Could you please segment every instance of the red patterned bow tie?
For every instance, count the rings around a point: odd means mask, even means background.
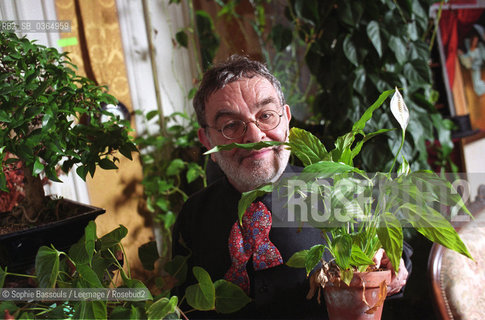
[[[230,233],[228,244],[232,262],[231,266],[224,276],[225,279],[240,286],[249,295],[249,278],[246,269],[246,265],[252,254],[254,270],[262,270],[280,265],[283,261],[280,253],[276,247],[269,239],[269,233],[271,228],[272,222],[271,214],[265,205],[261,202],[251,204],[242,217],[242,228],[237,221],[233,226]]]

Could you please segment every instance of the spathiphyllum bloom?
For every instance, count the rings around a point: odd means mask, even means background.
[[[395,91],[395,92],[391,100],[390,106],[392,114],[393,114],[396,119],[399,123],[403,131],[405,131],[409,122],[409,112],[407,107],[402,96],[396,86]]]

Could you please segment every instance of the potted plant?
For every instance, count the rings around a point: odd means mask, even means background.
[[[106,93],[106,88],[95,85],[91,80],[77,75],[72,68],[77,68],[70,62],[66,53],[60,53],[54,48],[48,48],[30,41],[26,38],[19,38],[14,33],[0,32],[0,157],[1,161],[0,180],[0,191],[9,192],[7,185],[11,183],[12,174],[6,175],[6,169],[15,164],[23,177],[21,186],[17,185],[22,191],[23,197],[10,212],[0,214],[3,225],[8,225],[18,229],[35,226],[40,230],[46,228],[38,226],[44,223],[71,215],[62,213],[63,208],[72,208],[75,204],[45,196],[42,178],[59,182],[58,171],[67,172],[74,167],[78,175],[84,179],[89,172],[93,176],[98,165],[104,169],[115,169],[118,158],[114,152],[118,151],[124,156],[131,159],[131,153],[137,149],[128,133],[129,125],[105,110],[102,105],[116,104],[116,98]],[[23,258],[27,255],[34,257],[40,245],[47,244],[34,237],[20,243],[4,230],[0,238],[1,252],[6,252],[2,258],[2,264],[26,246],[29,252],[20,254],[17,258]],[[87,205],[73,211],[85,214],[91,211],[96,211],[89,219],[105,211]],[[73,232],[64,225],[56,231],[43,231],[51,238],[56,237],[61,238],[66,235],[55,234],[64,230],[68,234]],[[76,241],[82,235],[82,231],[88,220],[74,222],[79,224]],[[69,247],[69,243],[63,243],[61,248]],[[19,231],[25,236],[27,231]]]
[[[206,311],[212,310],[222,314],[232,313],[244,307],[250,300],[239,286],[222,279],[213,281],[205,270],[196,266],[192,271],[198,280],[197,284],[192,285],[187,288],[183,297],[170,295],[170,290],[160,291],[158,287],[152,293],[142,281],[131,277],[130,266],[128,260],[123,264],[124,249],[121,241],[129,231],[122,225],[101,237],[96,237],[96,224],[91,220],[86,226],[82,237],[67,250],[63,251],[51,246],[42,246],[35,257],[35,275],[13,273],[0,267],[0,312],[7,319],[165,319],[183,318],[187,319],[186,315],[195,310]],[[165,270],[170,278],[179,280],[178,285],[183,282],[188,271],[185,257],[178,256],[165,264]],[[9,279],[14,277],[28,279],[36,288],[35,299],[28,295],[19,295],[13,296],[14,292],[27,292],[30,288],[9,288]],[[155,249],[150,257],[140,255],[141,259],[154,261],[160,257]],[[186,305],[181,305],[184,300],[193,309],[185,310]]]
[[[325,239],[324,243],[296,253],[285,263],[289,266],[305,268],[308,276],[312,273],[310,281],[312,285],[324,288],[326,303],[330,319],[380,319],[388,283],[391,278],[391,271],[377,269],[372,259],[380,249],[384,249],[395,271],[399,269],[403,248],[403,227],[411,226],[430,240],[472,258],[469,252],[449,221],[440,211],[452,207],[452,216],[458,209],[470,214],[461,197],[447,180],[428,170],[412,172],[404,156],[396,174],[392,173],[397,160],[396,155],[388,172],[367,173],[353,165],[353,160],[359,153],[364,143],[373,137],[391,130],[385,129],[370,133],[364,133],[365,124],[393,91],[389,90],[384,92],[353,126],[351,131],[337,139],[333,150],[328,151],[317,138],[305,130],[294,128],[290,131],[289,142],[261,142],[249,144],[232,144],[216,147],[206,153],[235,148],[259,149],[285,143],[304,166],[303,172],[296,176],[286,178],[277,185],[265,185],[243,194],[239,203],[238,213],[241,220],[250,203],[266,192],[283,191],[288,197],[288,219],[295,223],[320,228]],[[402,129],[402,138],[397,155],[401,154],[404,143],[405,133],[410,114],[397,87],[391,103],[391,110]],[[333,257],[333,261],[323,261],[323,255],[326,250]],[[377,280],[372,280],[367,277],[376,274],[383,275]],[[301,209],[297,215],[295,203]],[[372,296],[377,299],[371,301]]]

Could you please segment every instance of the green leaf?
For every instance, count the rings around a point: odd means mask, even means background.
[[[305,262],[307,258],[309,251],[310,250],[302,250],[293,254],[290,258],[286,263],[287,266],[295,268],[305,268]]]
[[[359,266],[367,266],[372,265],[374,264],[373,260],[366,255],[358,245],[354,244],[352,246],[350,260],[350,265],[358,267]]]
[[[243,216],[247,209],[257,198],[262,196],[273,191],[273,185],[271,184],[266,184],[256,189],[245,192],[242,194],[240,199],[238,203],[238,215],[240,224],[242,224],[242,220]]]
[[[123,281],[124,285],[128,288],[134,289],[138,289],[137,292],[137,297],[134,298],[134,301],[140,301],[153,300],[153,298],[150,292],[144,283],[139,280],[135,279],[124,278]]]
[[[76,311],[74,315],[74,319],[107,319],[107,305],[105,301],[87,301],[83,300],[76,306],[74,308]]]
[[[204,175],[204,172],[201,166],[196,163],[189,163],[186,175],[187,182],[190,183],[194,181],[199,177]]]
[[[90,221],[85,228],[85,232],[83,236],[73,245],[71,247],[69,251],[69,256],[74,262],[79,263],[90,264],[94,253],[95,248],[96,234],[96,225],[94,221]]]
[[[357,57],[357,52],[354,43],[353,43],[351,34],[347,34],[344,40],[343,45],[343,50],[346,57],[351,63],[357,67],[359,66],[359,63]]]
[[[157,247],[156,241],[151,241],[142,245],[138,248],[138,256],[143,266],[146,270],[154,270],[154,266],[155,262],[159,259],[159,255]]]
[[[340,276],[343,282],[349,286],[351,281],[353,277],[354,272],[353,269],[341,269],[340,272]]]
[[[104,158],[100,160],[98,164],[102,169],[109,170],[118,169],[118,168],[113,161],[107,158]]]
[[[297,128],[291,128],[289,138],[290,143],[289,143],[292,153],[301,160],[304,166],[307,166],[313,163],[324,160],[330,160],[330,156],[325,147],[318,138],[309,132],[305,130]]]
[[[239,286],[228,281],[220,279],[214,283],[215,291],[215,308],[218,313],[226,314],[235,312],[241,309],[248,304],[251,300]]]
[[[274,45],[278,51],[283,51],[287,46],[291,44],[293,35],[292,36],[292,31],[288,28],[278,23],[273,27],[271,31],[270,36]]]
[[[7,274],[6,269],[4,270],[0,265],[0,289],[3,288],[4,282],[6,278]]]
[[[367,26],[366,30],[368,36],[377,52],[380,58],[381,56],[382,58],[382,45],[381,40],[379,23],[376,21],[371,21]]]
[[[275,146],[284,145],[288,143],[277,141],[259,141],[261,142],[253,143],[242,144],[238,143],[232,143],[224,145],[219,145],[205,152],[204,155],[206,155],[220,151],[231,150],[235,148],[248,149],[258,150],[263,148]]]
[[[8,310],[10,314],[12,314],[17,310],[20,308],[12,301],[1,301],[0,304],[0,314],[1,314],[3,318],[6,310]],[[33,320],[33,317],[32,318]]]
[[[185,31],[183,30],[179,31],[178,31],[175,36],[177,42],[183,47],[187,48],[188,46],[188,37]]]
[[[4,172],[2,171],[4,170],[0,170],[0,191],[8,192],[9,191],[6,185],[6,177]]]
[[[310,273],[317,265],[321,260],[323,256],[323,254],[325,250],[325,246],[320,244],[321,245],[315,245],[311,247],[306,256],[305,261],[305,266],[307,274],[308,276]]]
[[[187,287],[186,292],[187,303],[194,308],[198,310],[204,310],[202,311],[213,310],[215,307],[215,288],[209,275],[203,268],[196,266],[193,269],[194,276],[198,281],[198,283]]]
[[[188,269],[187,262],[188,257],[178,255],[174,257],[170,261],[166,262],[164,266],[164,270],[173,277],[174,277],[178,280],[177,281],[176,285],[179,285],[184,283],[186,279]]]
[[[152,110],[148,112],[147,111],[146,118],[149,121],[155,117],[159,116],[158,110]]]
[[[354,132],[358,132],[364,129],[366,124],[372,117],[373,112],[382,105],[385,100],[386,100],[388,96],[394,93],[394,88],[390,90],[384,91],[372,105],[366,110],[362,116],[358,121],[353,124],[352,131]]]
[[[81,280],[82,278],[83,282],[83,286],[85,286],[89,288],[103,288],[103,286],[97,275],[91,267],[90,267],[86,264],[84,264],[80,263],[76,265],[76,269],[79,274]]]
[[[121,226],[119,227],[107,234],[100,238],[99,240],[101,244],[101,250],[108,248],[110,248],[116,245],[127,235],[128,231],[123,225],[119,225]]]
[[[88,172],[88,170],[87,166],[82,166],[82,165],[76,168],[76,172],[80,178],[81,177],[85,182],[86,180],[86,176]]]
[[[406,54],[406,47],[404,43],[400,37],[398,37],[391,35],[389,42],[389,46],[394,53],[395,57],[399,64],[401,64],[401,65],[405,63],[407,59]]]
[[[56,283],[57,277],[59,273],[59,260],[60,252],[52,248],[45,246],[40,247],[36,256],[35,263],[35,272],[40,288],[54,288]]]
[[[166,174],[169,176],[174,176],[179,174],[185,167],[185,163],[182,159],[176,158],[177,159],[173,159],[169,165],[166,171]]]
[[[345,164],[337,162],[327,161],[320,161],[304,168],[303,173],[312,174],[313,177],[323,179],[331,177],[337,174],[348,173],[353,172],[358,173],[364,175],[364,172],[352,166]]]
[[[385,212],[379,216],[377,232],[378,237],[380,241],[396,272],[398,271],[402,254],[403,246],[403,232],[402,227],[399,221],[393,214],[389,212]]]
[[[147,312],[148,320],[155,320],[164,319],[167,315],[175,312],[178,302],[178,296],[173,296],[169,298],[164,297],[156,301],[148,308]]]
[[[39,158],[36,158],[33,168],[32,174],[35,176],[36,176],[43,172],[44,168],[44,165],[41,163]]]
[[[335,262],[340,269],[348,269],[350,266],[350,259],[352,252],[352,238],[349,234],[345,234],[340,236],[335,237],[332,241],[332,252],[335,258]]]
[[[401,206],[401,209],[406,209],[410,211],[406,215],[407,221],[411,223],[413,227],[427,238],[432,241],[442,245],[463,255],[473,259],[466,246],[462,241],[458,234],[448,220],[445,219],[440,213],[428,206],[420,206],[410,203],[406,203]],[[408,214],[411,212],[415,213],[417,215]]]

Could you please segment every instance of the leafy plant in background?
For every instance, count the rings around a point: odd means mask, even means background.
[[[434,108],[438,93],[433,88],[429,64],[431,43],[429,39],[432,28],[428,17],[429,5],[435,1],[425,0],[399,1],[383,0],[367,3],[357,0],[336,1],[304,0],[295,0],[284,2],[274,2],[263,0],[250,1],[254,14],[251,19],[244,15],[245,20],[237,13],[241,2],[237,0],[217,1],[218,10],[215,16],[204,15],[205,19],[226,19],[237,24],[246,41],[252,44],[259,43],[262,56],[272,72],[280,79],[286,96],[294,114],[297,126],[307,127],[319,137],[332,144],[337,137],[348,131],[357,118],[376,97],[387,88],[398,85],[403,87],[407,103],[412,112],[412,120],[403,150],[415,169],[429,169],[428,146],[437,147],[437,167],[457,169],[451,162],[449,157],[453,147],[450,134],[453,124]],[[398,150],[393,142],[397,137],[395,132],[377,138],[365,145],[357,161],[362,168],[368,170],[390,166]],[[368,123],[366,130],[375,131],[379,128],[392,126],[394,120],[379,110],[374,118]],[[215,37],[213,28],[211,32],[197,33],[201,43],[208,34]],[[227,51],[240,53],[241,48],[230,47]],[[255,36],[248,31],[247,22],[252,26]],[[223,43],[233,43],[228,39],[223,39],[218,35]],[[204,66],[213,62],[204,60]],[[205,24],[212,26],[212,22]]]
[[[184,113],[175,113],[164,118],[164,122],[167,126],[164,132],[155,131],[151,132],[147,131],[141,132],[135,140],[140,151],[143,170],[143,179],[142,183],[146,200],[146,206],[162,229],[157,238],[162,242],[158,245],[162,250],[162,256],[169,257],[171,245],[171,228],[181,207],[190,194],[206,185],[204,160],[201,156],[201,146],[197,138],[198,125],[195,119]],[[156,128],[159,128],[160,114],[157,109],[142,115],[146,123],[145,128],[150,128],[150,123],[154,123]]]
[[[130,125],[101,108],[101,103],[116,104],[116,99],[105,92],[106,88],[97,86],[89,79],[76,75],[66,53],[60,53],[55,49],[39,45],[25,38],[18,38],[14,33],[0,32],[0,156],[2,168],[0,172],[0,190],[7,191],[4,168],[13,163],[19,163],[23,171],[25,197],[19,206],[21,221],[36,222],[41,217],[46,200],[40,174],[44,172],[48,179],[59,182],[58,169],[66,173],[75,166],[77,175],[84,179],[88,173],[93,176],[98,165],[104,169],[117,169],[115,162],[120,161],[115,154],[118,150],[123,155],[131,160],[131,153],[137,150],[129,134]],[[102,115],[106,116],[107,122],[99,121]],[[14,156],[6,157],[7,153]]]
[[[31,275],[11,273],[0,268],[0,291],[9,283],[9,277],[28,278],[40,288],[75,288],[87,294],[89,289],[103,289],[112,288],[136,289],[136,297],[127,301],[120,299],[79,299],[79,301],[64,299],[55,302],[42,300],[22,303],[10,301],[1,301],[0,306],[1,313],[19,319],[160,319],[186,316],[179,306],[185,298],[191,307],[202,311],[214,310],[220,313],[229,313],[237,311],[248,303],[249,299],[239,287],[224,280],[212,281],[205,270],[196,267],[193,271],[199,282],[187,288],[185,297],[171,296],[168,290],[153,296],[142,281],[131,278],[129,264],[125,259],[124,249],[120,241],[127,235],[128,231],[123,225],[98,239],[96,235],[96,224],[92,221],[86,226],[84,236],[66,252],[59,251],[55,248],[44,246],[39,249],[35,263],[35,274]],[[183,280],[187,271],[184,257],[177,257],[166,264],[165,270],[175,279]],[[158,255],[155,250],[156,259]]]
[[[432,145],[436,136],[441,146],[442,159],[447,159],[453,147],[450,136],[451,122],[442,118],[434,106],[438,94],[433,89],[429,64],[430,56],[430,45],[427,41],[429,26],[428,16],[429,6],[433,1],[425,0],[401,1],[384,0],[365,3],[357,0],[335,1],[306,1],[296,0],[290,2],[288,9],[289,17],[301,38],[310,45],[306,54],[305,59],[320,86],[321,91],[316,97],[312,109],[317,119],[323,119],[325,130],[318,135],[331,140],[349,130],[358,115],[362,113],[372,100],[387,88],[398,85],[403,87],[407,103],[411,111],[410,133],[407,137],[402,152],[410,161],[414,169],[429,169],[426,141],[430,140]],[[388,135],[378,137],[363,148],[360,160],[363,169],[370,170],[391,166],[392,160],[397,154],[398,146],[393,142],[398,138],[397,131]],[[392,126],[392,120],[385,112],[378,111],[365,130],[375,131],[379,128]]]

